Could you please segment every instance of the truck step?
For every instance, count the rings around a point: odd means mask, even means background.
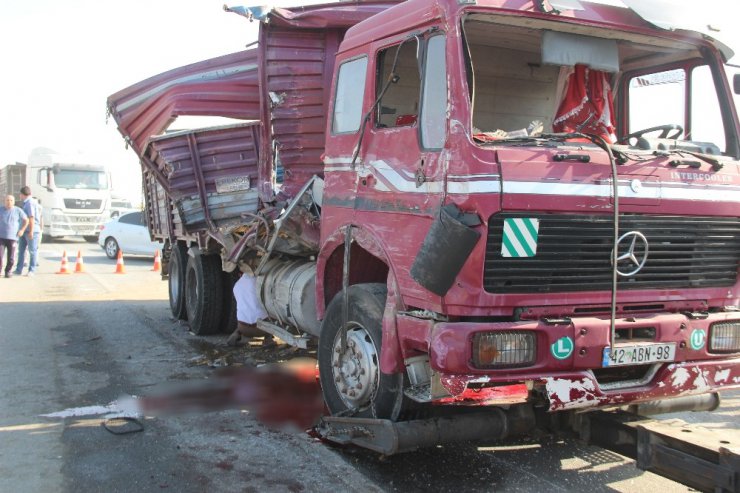
[[[308,343],[311,337],[307,335],[296,335],[277,325],[264,320],[260,320],[256,323],[258,329],[271,334],[280,339],[289,345],[303,349],[308,349]]]

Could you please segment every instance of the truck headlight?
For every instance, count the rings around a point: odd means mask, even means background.
[[[534,365],[536,353],[536,344],[535,333],[530,331],[496,331],[494,332],[484,332],[475,334],[473,338],[473,365],[478,368],[497,368]]]
[[[710,338],[709,351],[720,353],[740,351],[740,321],[733,321],[729,322],[714,323],[710,328]]]

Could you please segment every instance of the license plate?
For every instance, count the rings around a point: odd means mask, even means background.
[[[619,345],[612,348],[608,347],[604,348],[603,355],[603,367],[607,367],[643,364],[674,361],[676,348],[675,343],[641,343],[643,344],[625,345]]]

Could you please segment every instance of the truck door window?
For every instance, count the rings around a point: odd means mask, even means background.
[[[693,68],[691,74],[691,118],[690,133],[686,135],[686,140],[715,143],[721,149],[725,149],[725,140],[722,116],[710,68],[706,65]]]
[[[423,147],[429,149],[438,149],[443,147],[445,140],[447,104],[447,87],[445,45],[445,37],[441,35],[430,37],[427,43],[425,62],[424,82],[422,96],[421,123],[421,138]]]
[[[684,69],[677,69],[666,71],[641,75],[631,79],[629,83],[629,133],[661,125],[672,124],[685,125],[686,73]]]
[[[334,108],[332,129],[333,133],[355,132],[359,129],[362,117],[362,107],[365,85],[367,62],[367,58],[363,57],[343,63],[339,68]]]
[[[677,124],[685,127],[683,134],[677,137],[684,141],[707,144],[717,152],[725,150],[725,140],[722,116],[711,71],[708,66],[702,65],[687,70],[682,68],[659,72],[638,75],[630,79],[628,87],[629,133],[668,124]],[[653,133],[653,138],[659,134]]]
[[[417,40],[407,40],[401,47],[395,69],[398,80],[390,85],[381,99],[376,110],[376,127],[386,128],[412,125],[416,123],[419,109],[419,98],[421,86],[417,57],[418,45]],[[378,68],[376,88],[376,98],[379,96],[391,74],[395,58],[398,50],[398,46],[394,46],[378,52]]]

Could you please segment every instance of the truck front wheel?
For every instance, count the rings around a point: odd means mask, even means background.
[[[187,314],[191,330],[198,335],[209,335],[219,332],[221,319],[222,299],[222,293],[221,262],[219,257],[215,255],[196,255],[188,258],[185,280],[185,301]]]
[[[400,416],[404,399],[402,374],[385,374],[380,371],[380,352],[382,336],[382,319],[386,301],[387,291],[383,284],[358,284],[348,288],[349,304],[348,324],[346,335],[346,347],[342,351],[342,318],[343,292],[338,293],[328,306],[322,326],[318,350],[318,357],[321,386],[325,401],[332,414],[347,413],[359,417],[370,417],[397,420]]]
[[[185,282],[187,259],[187,254],[184,246],[175,243],[170,254],[168,272],[168,282],[169,302],[172,314],[177,320],[187,320],[187,313],[185,305]]]

